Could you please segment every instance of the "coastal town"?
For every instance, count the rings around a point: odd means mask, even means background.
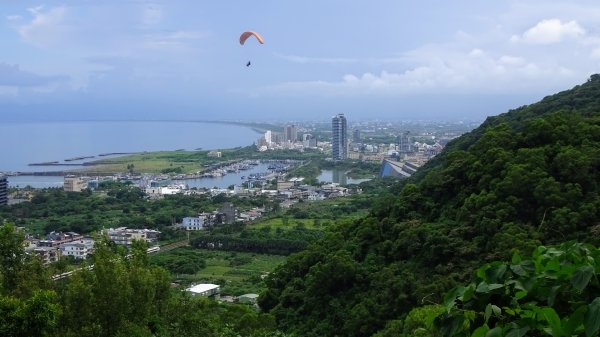
[[[129,251],[136,240],[146,242],[150,254],[164,252],[170,244],[163,242],[162,231],[187,233],[188,237],[181,239],[175,247],[190,244],[189,235],[204,237],[215,230],[229,226],[254,226],[297,205],[314,204],[330,200],[350,198],[364,193],[361,183],[380,177],[408,178],[422,165],[442,151],[447,142],[459,134],[453,132],[437,133],[403,131],[376,124],[356,124],[351,131],[344,113],[332,117],[328,132],[319,127],[287,123],[281,129],[265,130],[255,142],[252,151],[262,156],[257,159],[231,156],[227,149],[205,151],[206,162],[197,170],[189,172],[178,172],[169,168],[162,173],[139,172],[136,161],[127,164],[126,171],[99,175],[89,174],[89,167],[94,167],[93,156],[83,156],[66,159],[62,162],[33,163],[32,167],[80,167],[85,169],[62,171],[62,190],[66,193],[100,193],[106,184],[120,184],[138,189],[148,203],[176,196],[224,201],[207,208],[200,208],[172,219],[169,225],[158,228],[142,224],[114,226],[109,225],[94,233],[67,231],[52,231],[48,233],[26,233],[25,252],[39,257],[44,264],[51,265],[65,258],[73,262],[85,261],[93,255],[97,240],[106,240]],[[8,188],[8,178],[28,174],[21,172],[6,172],[0,179],[0,203],[13,205],[30,201],[37,195],[36,188]],[[188,289],[193,295],[222,297],[220,286],[208,283],[192,285]],[[313,173],[307,175],[305,167],[316,164],[339,169],[331,169],[329,178]],[[355,165],[371,167],[358,179],[352,179],[347,176]],[[200,244],[205,249],[223,249],[222,244],[208,240]],[[262,205],[239,205],[231,200],[259,200],[264,200]],[[286,150],[295,159],[273,159]],[[71,271],[55,275],[56,279],[71,276]],[[256,302],[257,294],[248,294],[252,303]],[[229,181],[228,186],[223,186],[222,181]]]
[[[445,1],[103,1],[3,1],[0,64],[0,134],[4,148],[0,157],[0,337],[523,337],[527,336],[600,337],[600,2],[587,0]]]

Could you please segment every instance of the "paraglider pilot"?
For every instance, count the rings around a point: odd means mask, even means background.
[[[252,31],[246,31],[241,34],[239,41],[241,45],[244,45],[245,41],[251,36],[254,36],[256,39],[260,44],[264,44],[264,41],[261,35],[256,32]],[[249,60],[246,65],[246,67],[248,67],[252,64],[251,63]]]

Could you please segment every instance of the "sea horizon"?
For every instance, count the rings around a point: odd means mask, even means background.
[[[84,161],[89,161],[104,158],[101,154],[186,150],[190,151],[224,149],[252,145],[258,137],[260,131],[250,125],[234,122],[189,121],[167,120],[94,120],[78,121],[13,121],[0,124],[0,132],[11,144],[11,154],[4,157],[0,165],[0,172],[10,173],[19,172],[39,172],[60,171],[69,166],[29,166],[33,164],[56,162],[62,164],[80,164]],[[85,158],[81,160],[72,160],[75,158]]]

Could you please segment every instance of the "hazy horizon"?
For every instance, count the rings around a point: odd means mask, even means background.
[[[306,2],[241,1],[198,3],[182,1],[26,1],[5,3],[0,10],[0,18],[4,23],[0,29],[0,116],[4,121],[42,120],[91,120],[154,119],[214,121],[325,120],[342,111],[353,119],[475,121],[538,101],[544,97],[585,82],[600,67],[600,32],[596,25],[600,3],[585,0],[548,2],[539,0],[488,2],[472,1],[403,3],[391,0],[352,2],[337,0]],[[265,39],[264,46],[251,39],[242,47],[237,40],[244,30],[257,30]]]

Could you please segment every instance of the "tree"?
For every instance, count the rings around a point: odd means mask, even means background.
[[[17,230],[11,223],[0,226],[0,267],[1,287],[2,293],[9,293],[16,288],[18,279],[19,272],[23,267],[24,251],[23,247],[24,237],[23,233]]]
[[[50,336],[54,328],[58,325],[61,309],[58,303],[56,293],[52,291],[36,291],[32,297],[26,300],[22,300],[12,297],[0,295],[0,336],[20,337],[39,336]]]

